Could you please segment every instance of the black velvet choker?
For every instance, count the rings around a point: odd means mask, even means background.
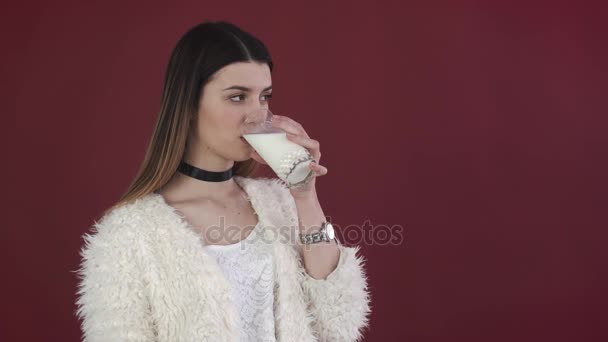
[[[233,174],[232,168],[225,171],[217,172],[213,171],[209,171],[198,168],[189,164],[184,161],[182,161],[179,166],[178,171],[185,175],[195,178],[199,180],[211,182],[220,182],[228,180],[232,178]]]

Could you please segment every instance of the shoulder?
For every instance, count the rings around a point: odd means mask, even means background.
[[[98,220],[95,221],[83,235],[84,245],[81,251],[81,255],[88,253],[94,253],[92,250],[107,252],[122,250],[132,250],[141,244],[151,232],[160,219],[164,218],[167,214],[162,209],[162,204],[157,194],[150,194],[132,202],[115,208],[108,212]]]

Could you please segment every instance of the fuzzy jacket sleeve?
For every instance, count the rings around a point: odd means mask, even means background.
[[[320,341],[360,341],[363,336],[363,331],[369,323],[370,305],[370,295],[368,291],[367,280],[364,268],[364,258],[358,254],[360,247],[345,247],[338,242],[340,253],[339,263],[335,270],[325,279],[316,279],[310,276],[303,267],[299,271],[304,273],[302,285],[312,311],[315,315],[314,329],[318,334]]]
[[[153,325],[144,290],[144,281],[140,269],[142,241],[138,238],[137,227],[133,220],[125,217],[127,213],[122,208],[105,216],[100,222],[93,225],[91,234],[84,233],[84,244],[80,252],[82,258],[80,267],[78,271],[79,279],[77,295],[77,316],[82,322],[83,342],[114,341],[122,341],[139,342],[155,340]]]
[[[364,268],[365,258],[359,254],[359,246],[349,247],[343,245],[337,241],[340,252],[339,262],[335,269],[324,279],[316,279],[309,275],[305,269],[301,258],[298,262],[301,283],[308,305],[314,316],[313,329],[320,341],[361,341],[363,337],[363,332],[369,323],[370,305],[371,297],[368,288],[367,278]],[[279,196],[283,211],[295,217],[292,221],[297,222],[297,210],[294,199],[289,190],[280,185]]]

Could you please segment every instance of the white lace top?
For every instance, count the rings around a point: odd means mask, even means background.
[[[275,333],[273,303],[274,299],[274,262],[269,243],[264,241],[262,227],[259,223],[248,236],[236,243],[228,245],[205,245],[204,247],[209,254],[215,257],[224,274],[231,284],[235,301],[237,314],[240,320],[238,324],[240,331],[241,341],[276,341]]]

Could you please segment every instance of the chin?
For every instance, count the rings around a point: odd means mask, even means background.
[[[236,162],[240,162],[245,161],[252,159],[251,156],[253,149],[250,145],[244,144],[240,141],[235,144],[230,144],[230,149],[224,149],[221,153],[217,153],[225,159],[232,160]],[[228,147],[228,144],[224,145]]]
[[[233,160],[236,162],[244,162],[249,160],[253,158],[247,157],[245,158],[237,158]]]
[[[252,150],[251,149],[247,149],[247,150],[241,152],[234,156],[233,156],[232,160],[233,160],[236,162],[241,162],[246,161],[252,159],[251,154]]]

